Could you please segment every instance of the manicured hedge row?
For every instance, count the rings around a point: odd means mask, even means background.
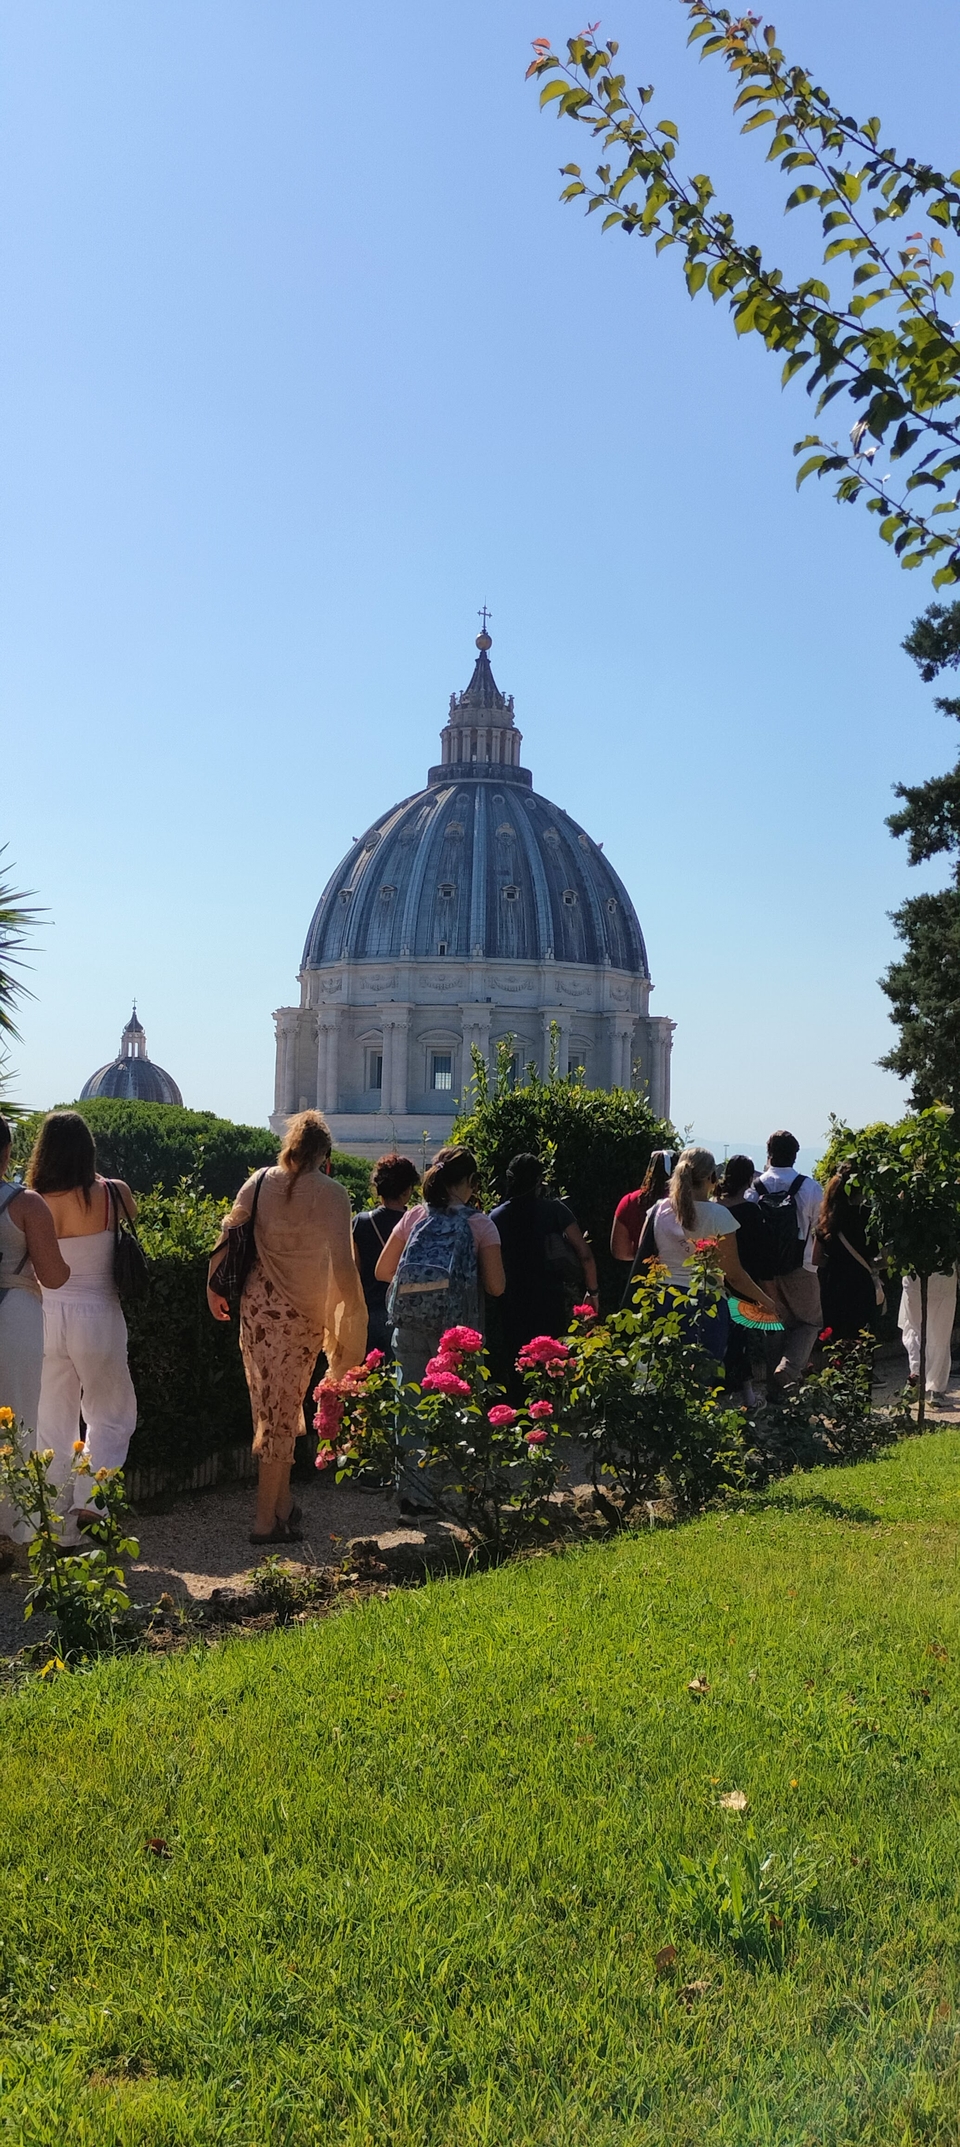
[[[144,1196],[140,1208],[140,1236],[151,1263],[149,1289],[141,1302],[125,1307],[130,1341],[130,1365],[138,1400],[138,1423],[129,1458],[130,1470],[169,1470],[173,1479],[187,1478],[195,1466],[211,1454],[242,1443],[251,1437],[250,1411],[239,1346],[237,1322],[227,1326],[211,1319],[205,1295],[207,1259],[227,1205],[184,1186],[169,1196],[159,1192]]]

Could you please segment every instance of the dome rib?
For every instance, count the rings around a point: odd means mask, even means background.
[[[303,952],[303,968],[324,967],[342,960],[378,962],[436,957],[441,938],[446,940],[448,956],[463,959],[555,961],[569,965],[606,966],[647,978],[649,973],[642,931],[630,896],[616,870],[573,818],[539,793],[508,784],[502,793],[486,774],[463,773],[456,781],[432,785],[385,812],[328,878],[307,934]],[[520,897],[516,905],[503,902],[501,857],[512,845]],[[439,886],[453,884],[455,896],[440,898]],[[497,835],[500,826],[510,826],[511,837]],[[340,895],[349,888],[350,901],[342,905]],[[450,823],[463,832],[450,838]],[[565,904],[566,891],[577,899]]]

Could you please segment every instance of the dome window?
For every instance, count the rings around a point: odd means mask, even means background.
[[[448,900],[454,898],[456,891],[455,884],[450,882],[444,882],[439,884],[438,889],[439,896],[443,899]]]
[[[452,821],[447,824],[445,831],[445,838],[448,840],[462,840],[464,831],[461,823],[457,821]]]
[[[342,905],[347,906],[350,902],[352,898],[352,894],[353,890],[349,888],[345,888],[340,890],[339,898]]]
[[[618,909],[618,903],[616,899],[612,897],[608,899],[606,906],[608,913],[612,916],[616,914]]]
[[[576,905],[578,901],[578,896],[576,891],[571,888],[565,888],[562,894],[562,900],[565,906],[572,907]]]
[[[508,902],[517,902],[520,898],[520,888],[515,885],[508,885],[503,889],[504,899]]]
[[[560,841],[560,832],[555,826],[550,826],[544,832],[543,840],[553,845],[558,845]]]
[[[447,944],[446,940],[440,940],[438,943],[438,956],[445,956],[447,952]]]
[[[509,823],[504,823],[497,827],[496,831],[498,838],[511,838],[514,834],[514,827]]]
[[[393,899],[396,893],[396,888],[394,885],[386,884],[379,889],[379,897],[382,902],[387,903]]]

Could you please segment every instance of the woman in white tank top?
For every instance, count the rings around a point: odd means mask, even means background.
[[[106,1181],[97,1174],[94,1138],[81,1114],[62,1110],[47,1115],[28,1165],[28,1182],[44,1199],[52,1215],[61,1256],[69,1268],[69,1278],[56,1293],[43,1288],[44,1355],[37,1428],[39,1448],[53,1448],[52,1479],[59,1489],[58,1506],[64,1518],[63,1542],[74,1541],[96,1499],[89,1474],[71,1478],[82,1413],[86,1429],[83,1452],[91,1470],[123,1468],[136,1420],[136,1399],[127,1362],[127,1330],[114,1279],[114,1196],[120,1200],[132,1220],[137,1210],[130,1189],[120,1181]]]
[[[43,1351],[43,1318],[41,1284],[54,1294],[69,1278],[70,1270],[60,1252],[51,1213],[40,1196],[17,1185],[0,1182],[0,1404],[13,1410],[26,1452],[36,1446]],[[0,1536],[19,1538],[26,1531],[6,1502],[0,1500]],[[0,1117],[0,1181],[6,1178],[12,1142],[11,1127]]]

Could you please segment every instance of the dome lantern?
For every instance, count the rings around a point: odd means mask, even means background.
[[[115,1060],[99,1068],[84,1084],[80,1094],[80,1100],[107,1098],[182,1106],[183,1098],[177,1084],[164,1069],[149,1059],[145,1031],[139,1020],[135,1002],[130,1018],[122,1032],[119,1051]]]

